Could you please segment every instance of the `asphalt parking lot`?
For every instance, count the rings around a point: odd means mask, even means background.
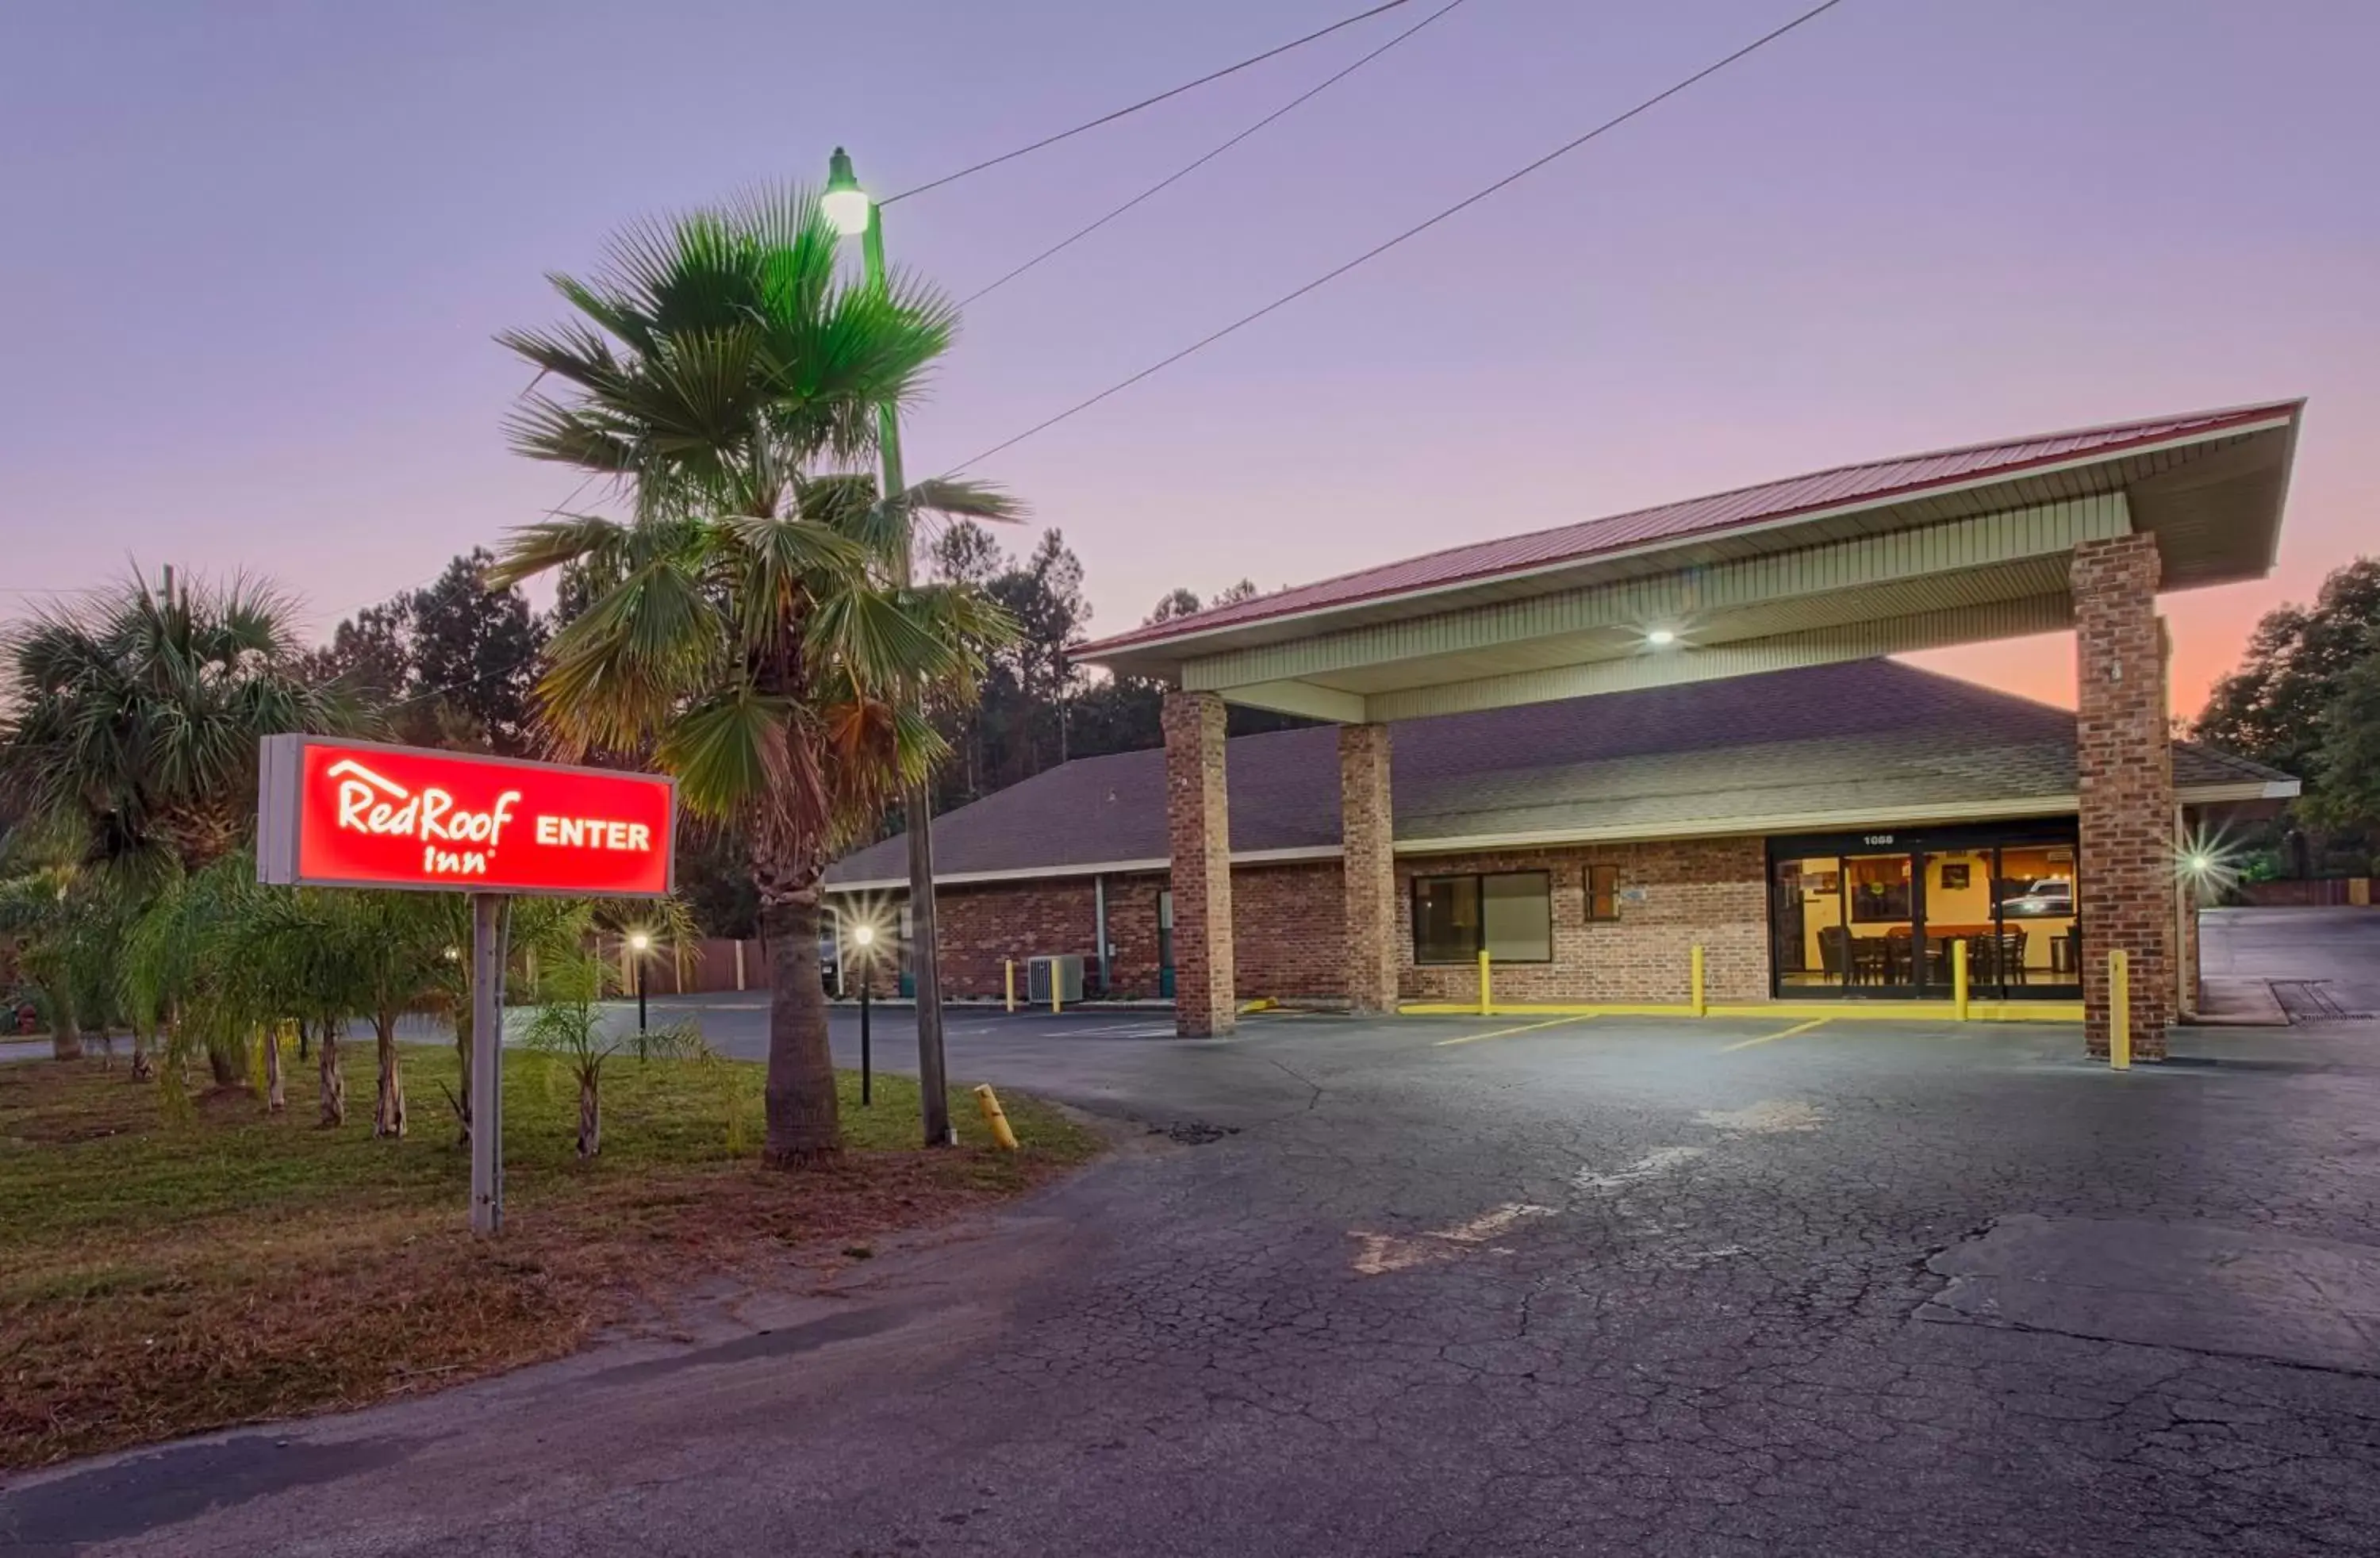
[[[417,1402],[67,1470],[0,1497],[0,1541],[103,1536],[132,1553],[2252,1553],[2380,1551],[2380,1022],[2188,1033],[2179,1063],[2118,1076],[2086,1063],[2067,1026],[1636,1020],[1258,1018],[1224,1041],[1167,1040],[1161,1014],[961,1015],[952,1022],[953,1077],[1042,1090],[1116,1122],[1116,1155],[1002,1219],[854,1269],[745,1334],[584,1357]],[[2227,931],[2359,960],[2380,953],[2380,913],[2364,919],[2245,921]],[[705,1025],[722,1049],[751,1053],[759,1012],[726,1004]],[[888,1065],[909,1041],[903,1016],[880,1011]]]

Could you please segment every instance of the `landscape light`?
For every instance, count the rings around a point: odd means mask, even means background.
[[[650,950],[651,943],[651,938],[648,932],[641,931],[631,931],[627,939],[631,950],[640,955]]]
[[[829,178],[820,203],[822,212],[840,235],[847,237],[864,235],[868,227],[873,201],[856,178],[847,152],[838,146],[832,155]]]
[[[875,934],[873,926],[864,921],[854,926],[852,932],[852,939],[856,945],[864,948],[871,944]]]

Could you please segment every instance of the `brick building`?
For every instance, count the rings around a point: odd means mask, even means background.
[[[1484,950],[1500,1003],[1678,1003],[1688,993],[1690,947],[1702,948],[1710,1001],[1942,999],[1961,958],[1981,1000],[2082,1002],[2089,1044],[2106,1044],[2108,952],[2130,958],[2137,1047],[2160,1055],[2166,1023],[2191,1002],[2195,939],[2183,839],[2233,811],[2275,807],[2297,789],[2287,775],[2170,738],[2159,591],[2261,576],[2270,566],[2301,406],[2286,402],[1885,460],[1397,563],[1138,630],[1084,651],[1087,660],[1168,683],[1164,749],[1076,761],[936,820],[942,981],[951,995],[998,995],[1007,959],[1078,954],[1095,989],[1172,998],[1185,1035],[1226,1031],[1246,998],[1332,1000],[1364,1010],[1475,997]],[[2078,711],[2069,712],[1907,667],[1884,654],[2067,627],[2076,630]],[[906,891],[904,844],[896,838],[838,861],[827,882],[838,906],[891,920]],[[1227,701],[1306,715],[1315,727],[1225,741]]]

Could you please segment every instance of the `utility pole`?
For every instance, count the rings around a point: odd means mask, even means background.
[[[910,885],[911,962],[916,1006],[924,1140],[928,1147],[946,1146],[955,1140],[948,1106],[932,868],[930,780],[920,777],[904,794]],[[881,291],[889,286],[882,240],[880,208],[858,185],[846,152],[838,147],[832,156],[823,208],[844,236],[861,236],[865,282]],[[889,400],[877,408],[883,499],[892,501],[906,491],[901,460],[897,410]],[[896,562],[896,581],[905,587],[913,578],[913,532]],[[864,226],[856,225],[861,204],[865,210]]]

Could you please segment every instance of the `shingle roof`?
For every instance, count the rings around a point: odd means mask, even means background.
[[[1887,660],[1870,660],[1395,724],[1392,729],[1392,806],[1399,842],[1567,833],[1646,837],[1821,813],[1891,822],[1913,809],[1970,804],[2005,815],[2012,805],[2072,797],[2076,790],[2073,713]],[[937,877],[1162,860],[1167,854],[1163,751],[1147,750],[1074,761],[936,819]],[[1233,851],[1327,850],[1340,843],[1336,728],[1316,727],[1232,739],[1226,753]],[[2283,779],[2277,770],[2188,743],[2176,744],[2176,780],[2182,789]],[[905,846],[896,837],[856,852],[829,870],[829,885],[904,878]]]
[[[1086,646],[1079,653],[1087,656],[1202,632],[1577,562],[1651,544],[1708,536],[1845,505],[1902,500],[1925,492],[2091,456],[2107,456],[2176,438],[2210,434],[2270,420],[2295,408],[2294,401],[2119,423],[1845,466],[1711,495],[1511,537],[1462,545],[1297,587],[1139,628]]]

